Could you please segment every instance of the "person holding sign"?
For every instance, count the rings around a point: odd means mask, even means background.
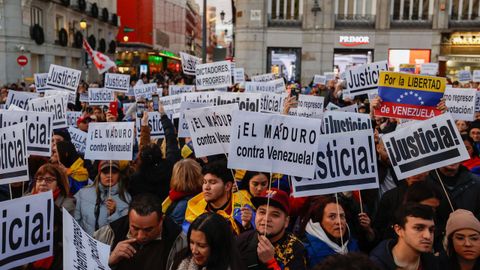
[[[56,164],[64,171],[68,178],[69,185],[70,189],[70,194],[74,195],[82,188],[88,184],[89,177],[89,173],[85,167],[85,162],[84,161],[77,152],[75,147],[73,143],[69,141],[60,141],[53,146],[52,152],[52,156],[50,160],[51,163]]]
[[[244,176],[242,180],[239,192],[242,200],[247,200],[251,205],[251,198],[260,196],[264,191],[266,191],[269,185],[270,174],[268,173],[251,171],[247,171]],[[234,216],[236,220],[245,223],[245,222],[241,220],[250,220],[251,226],[254,227],[255,225],[254,221],[255,219],[255,212],[248,204],[241,208],[236,208]],[[249,225],[248,224],[244,224],[244,227]]]

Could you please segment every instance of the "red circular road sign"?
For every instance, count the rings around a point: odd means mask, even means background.
[[[28,58],[26,56],[22,55],[20,55],[17,59],[17,61],[18,65],[22,66],[22,67],[27,65],[28,63]]]

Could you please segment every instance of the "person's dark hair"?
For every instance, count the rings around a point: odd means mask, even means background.
[[[337,254],[330,256],[326,258],[320,263],[315,266],[312,270],[379,270],[379,268],[371,261],[369,259],[366,255],[358,252],[351,252],[346,254]]]
[[[71,141],[71,137],[70,134],[67,129],[57,129],[55,130],[54,130],[53,134],[56,135],[61,136],[64,140],[69,141]]]
[[[247,171],[244,176],[241,182],[241,184],[239,188],[242,190],[249,190],[249,186],[250,180],[255,176],[264,174],[270,182],[270,173],[254,171]]]
[[[324,214],[324,210],[327,205],[331,203],[337,204],[336,198],[332,196],[318,196],[312,198],[310,202],[309,207],[306,213],[301,220],[299,234],[302,235],[305,233],[305,228],[310,219],[311,221],[321,223]],[[349,213],[347,212],[347,208],[340,199],[338,202],[340,206],[344,210],[347,221],[349,220]]]
[[[80,157],[76,150],[76,149],[72,142],[68,141],[61,141],[56,144],[58,156],[60,161],[64,166],[68,168]]]
[[[131,210],[135,210],[136,213],[141,216],[147,216],[155,212],[156,212],[159,219],[162,217],[162,207],[160,199],[156,196],[152,194],[148,193],[143,193],[145,194],[140,194],[134,197],[132,201],[129,206],[129,210],[128,212],[129,214]]]
[[[140,170],[145,171],[154,167],[160,167],[160,166],[163,161],[163,154],[160,145],[152,143],[151,143],[142,147],[141,151],[140,152]]]
[[[427,199],[434,198],[441,200],[442,196],[441,190],[435,185],[428,181],[418,181],[409,186],[405,194],[404,199],[404,203],[412,202],[413,203],[419,203]]]
[[[225,183],[234,181],[231,171],[227,168],[227,161],[224,159],[220,160],[218,160],[211,162],[208,163],[203,167],[202,172],[203,175],[210,174],[212,174],[219,178]]]
[[[471,144],[473,151],[473,157],[478,156],[479,156],[479,153],[476,147],[473,146],[475,146],[475,142],[474,141],[469,135],[470,134],[463,134],[462,136],[461,134],[462,140],[463,141],[467,141]],[[470,131],[470,127],[469,126],[468,132]]]
[[[405,228],[406,220],[407,222],[407,217],[414,217],[423,219],[428,220],[433,220],[434,218],[434,211],[430,206],[424,205],[417,203],[410,202],[405,204],[401,207],[399,207],[395,214],[395,224],[401,226],[399,227]]]

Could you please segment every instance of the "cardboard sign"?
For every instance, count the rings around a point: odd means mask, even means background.
[[[134,122],[109,122],[99,123],[91,122],[89,126],[87,138],[87,145],[85,153],[85,159],[98,160],[132,160],[133,156],[134,132]]]
[[[299,95],[298,104],[297,108],[291,108],[289,114],[295,116],[313,118],[322,118],[323,114],[324,104],[324,97],[319,96],[305,95]]]
[[[65,105],[66,106],[70,103],[75,104],[76,100],[76,94],[70,92],[58,90],[48,90],[44,92],[44,97],[53,96],[60,96],[64,97]]]
[[[276,77],[274,73],[267,73],[269,74],[265,74],[253,76],[252,75],[251,80],[253,82],[266,82],[271,81],[276,79]]]
[[[161,120],[161,116],[159,112],[148,112],[148,125],[150,129],[150,138],[153,139],[165,138],[165,134]],[[138,140],[141,132],[141,118],[136,118],[136,124],[137,138]]]
[[[234,71],[234,82],[235,84],[245,82],[245,75],[244,68],[235,68]]]
[[[180,114],[178,128],[178,138],[182,138],[191,137],[190,132],[188,128],[188,124],[185,118],[185,116],[184,112],[191,109],[195,109],[199,108],[210,107],[213,105],[211,104],[203,103],[183,102],[182,101],[180,108]]]
[[[161,97],[159,99],[163,106],[165,111],[169,114],[173,114],[172,118],[178,118],[179,116],[180,110],[180,106],[183,99],[182,95],[171,95],[173,96],[169,96]]]
[[[454,88],[448,87],[445,91],[444,95],[447,111],[451,114],[453,119],[456,120],[475,121],[475,113],[476,89]]]
[[[326,111],[323,116],[322,129],[323,133],[327,134],[331,134],[349,132],[364,130],[373,130],[372,121],[369,114],[354,113],[350,112],[345,112],[336,110],[334,111]]]
[[[326,81],[326,76],[322,75],[314,75],[314,79],[313,82],[315,85],[320,84],[325,85],[327,80]]]
[[[202,63],[202,59],[191,55],[186,53],[180,52],[180,54],[182,66],[183,73],[190,75],[195,75],[196,68],[197,64],[201,64]]]
[[[52,64],[49,69],[47,81],[47,86],[54,89],[70,91],[71,92],[76,93],[81,77],[81,71],[65,67]]]
[[[50,96],[46,97],[33,99],[29,101],[29,108],[28,106],[29,111],[42,112],[48,112],[53,113],[53,128],[58,129],[67,127],[66,116],[66,103],[63,97],[59,96]]]
[[[326,77],[326,81],[335,80],[335,73],[333,72],[324,72],[324,76]]]
[[[71,137],[71,141],[74,145],[78,153],[84,154],[85,153],[87,137],[88,134],[87,133],[82,131],[77,128],[70,126],[68,129],[68,131]]]
[[[148,84],[138,84],[134,86],[134,93],[136,101],[143,100],[141,99],[151,100],[152,96],[152,94],[155,94],[157,89],[157,87],[156,83],[152,83]]]
[[[200,64],[196,66],[196,90],[204,90],[211,89],[215,88],[228,87],[232,85],[231,69],[231,65],[229,61],[222,61],[205,64]]]
[[[436,76],[438,72],[438,63],[422,63],[420,67],[420,74],[423,75],[427,75]]]
[[[34,76],[34,82],[35,84],[36,92],[41,93],[45,91],[46,90],[50,90],[51,88],[47,86],[47,83],[48,73],[35,73]]]
[[[10,125],[9,127],[0,129],[0,184],[7,184],[15,182],[25,181],[29,181],[28,164],[27,137],[27,122]]]
[[[400,64],[399,67],[399,71],[402,72],[406,73],[415,74],[415,65],[413,64]]]
[[[184,112],[186,121],[188,125],[196,157],[204,157],[217,154],[227,154],[230,141],[232,115],[233,111],[238,110],[238,104],[228,104],[220,106],[192,109]]]
[[[387,61],[382,61],[369,64],[363,65],[357,67],[353,67],[346,71],[346,75],[347,89],[344,90],[344,94],[356,96],[364,94],[368,94],[369,92],[376,91],[379,78],[379,74],[381,70],[388,70],[388,66]]]
[[[123,92],[127,92],[130,87],[130,75],[119,74],[115,73],[106,73],[105,77],[104,86],[107,89],[109,89],[113,91]]]
[[[67,124],[69,127],[71,126],[76,128],[77,126],[77,120],[82,116],[82,112],[76,111],[67,111],[66,114]]]
[[[298,197],[320,195],[357,190],[370,189],[379,187],[378,180],[377,161],[373,130],[360,130],[355,132],[345,132],[338,134],[321,135],[319,141],[319,145],[316,162],[316,170],[313,178],[306,178],[296,177],[292,178],[293,196]]]
[[[104,88],[89,88],[88,91],[89,101],[89,105],[92,106],[100,106],[104,105],[108,106],[111,101],[112,103],[115,99],[114,93],[112,90]]]
[[[374,109],[375,116],[380,116],[421,120],[428,119],[442,113],[436,107],[440,101],[445,90],[446,84],[445,78],[411,74],[392,72],[381,72],[379,79],[379,95],[382,100],[380,109]]]
[[[395,173],[399,180],[421,173],[466,160],[470,158],[455,123],[450,114],[443,114],[427,120],[416,122],[394,132],[383,135],[382,139]]]
[[[2,214],[2,232],[0,237],[2,245],[0,252],[0,269],[10,269],[52,256],[53,256],[53,239],[54,227],[53,223],[54,211],[54,202],[52,192],[43,192],[35,195],[26,196],[11,200],[0,202],[0,211]]]
[[[184,93],[193,92],[195,91],[195,86],[193,85],[169,85],[168,88],[169,95],[176,95]]]
[[[280,94],[285,92],[285,84],[283,79],[277,79],[279,80],[274,80],[266,82],[245,82],[245,93],[275,93]]]
[[[25,110],[27,109],[28,105],[28,101],[31,101],[30,100],[38,97],[38,93],[25,92],[10,90],[9,89],[7,99],[5,103],[6,105],[6,110],[12,104],[21,108]]]
[[[228,159],[228,167],[231,168],[257,171],[274,172],[295,176],[313,178],[316,165],[316,156],[320,135],[320,131],[321,119],[302,118],[290,116],[239,111],[234,111],[233,115],[232,132],[230,138],[230,145]]]
[[[108,261],[110,254],[110,246],[102,243],[86,233],[68,212],[65,208],[62,209],[63,215],[62,222],[63,232],[63,269],[88,269],[109,270]]]
[[[460,82],[468,82],[472,80],[472,76],[470,71],[468,70],[459,70],[457,73],[457,80]]]
[[[88,103],[89,101],[89,97],[88,92],[84,92],[86,93],[80,93],[79,97],[79,101],[82,102]]]
[[[473,76],[472,78],[473,82],[480,82],[480,70],[474,70],[473,72]]]

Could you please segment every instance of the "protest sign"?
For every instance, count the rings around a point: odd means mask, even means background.
[[[67,127],[66,116],[66,103],[64,97],[60,96],[50,96],[46,97],[33,99],[29,101],[29,108],[28,106],[29,111],[42,112],[48,112],[53,113],[53,128],[58,129]]]
[[[473,76],[472,78],[473,82],[480,82],[480,70],[474,70],[473,72]]]
[[[160,99],[159,99],[163,106],[166,113],[169,114],[173,114],[172,118],[177,118],[179,117],[180,107],[182,100],[182,95],[173,95],[171,96],[160,97]]]
[[[313,82],[315,85],[320,84],[325,85],[327,80],[326,81],[326,76],[322,75],[314,75],[314,79]]]
[[[324,72],[324,75],[326,79],[326,81],[335,80],[335,73],[333,72]]]
[[[128,97],[134,97],[135,95],[134,87],[130,87],[127,92],[126,95]]]
[[[51,88],[47,86],[47,83],[48,73],[35,73],[34,76],[34,80],[36,91],[36,92],[40,93],[45,91],[46,90],[50,90]]]
[[[450,114],[446,113],[426,120],[417,122],[387,134],[383,134],[382,140],[396,175],[400,180],[421,173],[466,160],[470,158],[459,132],[456,127],[455,123]]]
[[[190,75],[195,75],[196,66],[197,64],[201,64],[202,61],[201,58],[182,52],[180,52],[181,61],[182,65],[183,73]]]
[[[399,71],[402,72],[406,73],[415,74],[415,65],[413,64],[400,64],[399,67]]]
[[[0,183],[5,184],[29,180],[28,167],[27,133],[27,122],[10,125],[9,127],[0,129]]]
[[[152,94],[155,94],[157,89],[157,87],[156,83],[152,83],[148,84],[143,84],[135,85],[133,89],[136,101],[138,101],[144,99],[151,100],[152,96]]]
[[[193,92],[195,91],[195,86],[193,85],[169,85],[168,88],[169,95],[176,95],[184,93]]]
[[[27,109],[28,101],[31,101],[30,100],[38,97],[38,93],[23,92],[19,91],[9,90],[8,93],[7,99],[5,103],[6,105],[6,110],[12,104],[17,106],[23,109]]]
[[[457,80],[460,82],[468,82],[473,79],[472,78],[471,72],[468,70],[459,70],[457,73]]]
[[[301,94],[299,96],[297,108],[291,108],[289,114],[295,116],[313,118],[322,118],[323,114],[324,102],[324,97],[318,96],[307,95]]]
[[[230,141],[232,114],[233,111],[238,110],[238,104],[228,104],[220,106],[192,109],[184,112],[185,119],[188,124],[189,129],[196,157],[203,157],[218,154],[225,154],[227,153]]]
[[[475,112],[480,112],[480,91],[477,91],[476,94]]]
[[[49,70],[47,80],[47,86],[51,88],[61,90],[65,90],[71,92],[76,93],[78,86],[80,82],[81,75],[81,71],[57,65],[51,64]]]
[[[264,74],[253,76],[251,77],[251,81],[254,82],[266,82],[271,81],[276,79],[276,77],[274,73],[267,73],[269,74]]]
[[[234,71],[234,82],[235,84],[245,82],[245,77],[244,68],[235,68]]]
[[[373,130],[372,121],[369,114],[365,114],[349,112],[345,112],[337,110],[333,111],[326,111],[323,116],[322,126],[322,130],[325,134],[329,134],[349,132],[363,130]]]
[[[196,66],[196,90],[204,90],[211,89],[215,88],[228,87],[232,85],[231,69],[231,65],[229,61],[222,61],[205,64],[200,64]]]
[[[273,80],[266,82],[245,82],[245,92],[248,93],[275,93],[279,94],[284,93],[286,89],[284,80],[282,79],[275,79],[277,80]]]
[[[212,106],[212,104],[204,103],[183,102],[182,102],[180,108],[180,114],[178,128],[178,136],[179,138],[183,138],[190,137],[190,133],[188,128],[188,124],[185,118],[185,116],[184,112],[191,109],[201,108],[208,107]]]
[[[400,118],[422,120],[430,118],[441,113],[436,107],[440,101],[445,90],[446,84],[445,78],[436,77],[393,72],[381,72],[379,79],[379,95],[382,100],[381,107],[374,110],[375,116],[379,116]]]
[[[110,254],[110,246],[107,245],[95,239],[83,230],[77,222],[68,212],[64,207],[62,210],[63,244],[63,269],[82,269],[109,270],[108,261]]]
[[[85,102],[88,103],[89,101],[89,97],[88,92],[83,92],[85,93],[80,93],[79,97],[79,101],[81,102]]]
[[[234,111],[233,115],[232,132],[230,138],[230,145],[228,159],[228,168],[281,173],[294,176],[313,178],[316,165],[316,156],[320,135],[321,119],[303,118],[273,114],[269,114],[239,111]]]
[[[119,74],[115,73],[106,73],[105,77],[104,86],[107,89],[109,89],[113,91],[123,92],[127,92],[130,87],[130,75]]]
[[[104,105],[108,106],[110,102],[112,102],[115,100],[114,93],[112,90],[104,88],[89,88],[88,91],[89,101],[88,101],[90,106],[100,106]]]
[[[150,137],[151,139],[155,139],[164,138],[165,134],[162,123],[161,122],[161,116],[159,112],[148,112],[148,125],[150,129]],[[136,126],[137,136],[138,140],[140,138],[141,128],[141,118],[136,117]]]
[[[67,106],[69,102],[70,103],[75,104],[76,102],[76,95],[77,94],[66,91],[58,90],[48,90],[44,92],[44,97],[53,96],[61,96],[64,98],[65,106]]]
[[[332,111],[340,109],[340,107],[331,102],[329,102],[325,108],[326,111]]]
[[[77,128],[70,126],[68,129],[68,131],[71,137],[71,141],[74,145],[77,151],[78,152],[84,155],[86,147],[87,133]]]
[[[20,111],[0,110],[0,130],[9,126],[14,125],[19,123],[23,123],[28,121],[28,112],[26,111]]]
[[[133,156],[134,132],[134,122],[111,122],[97,123],[91,122],[89,126],[87,138],[87,144],[85,152],[85,158],[95,160],[132,160]]]
[[[387,61],[381,61],[369,64],[363,65],[357,67],[353,67],[348,70],[346,75],[347,89],[344,90],[344,94],[356,96],[364,94],[368,94],[369,92],[376,91],[379,77],[380,70],[388,70],[388,66]]]
[[[420,74],[423,75],[427,75],[436,76],[438,72],[438,63],[422,63],[420,67]]]
[[[378,176],[376,152],[373,129],[368,130],[358,130],[354,132],[347,132],[324,135],[320,136],[316,162],[316,167],[314,177],[310,178],[295,177],[292,179],[293,195],[296,197],[311,196],[358,190],[378,188]]]
[[[42,192],[38,194],[26,196],[11,200],[5,201],[0,203],[0,211],[2,214],[2,229],[0,235],[1,248],[0,251],[0,269],[10,269],[52,256],[53,256],[53,249],[54,227],[53,223],[54,211],[54,202],[52,192]]]
[[[339,107],[337,110],[339,111],[348,112],[354,112],[354,113],[358,112],[358,104],[354,104],[352,105],[347,106],[343,107]]]
[[[451,114],[453,119],[456,120],[475,121],[475,113],[476,89],[455,88],[447,87],[444,94],[445,104],[447,108],[447,112]]]
[[[67,125],[70,126],[77,127],[77,120],[82,116],[82,112],[78,111],[67,111],[66,113]]]

